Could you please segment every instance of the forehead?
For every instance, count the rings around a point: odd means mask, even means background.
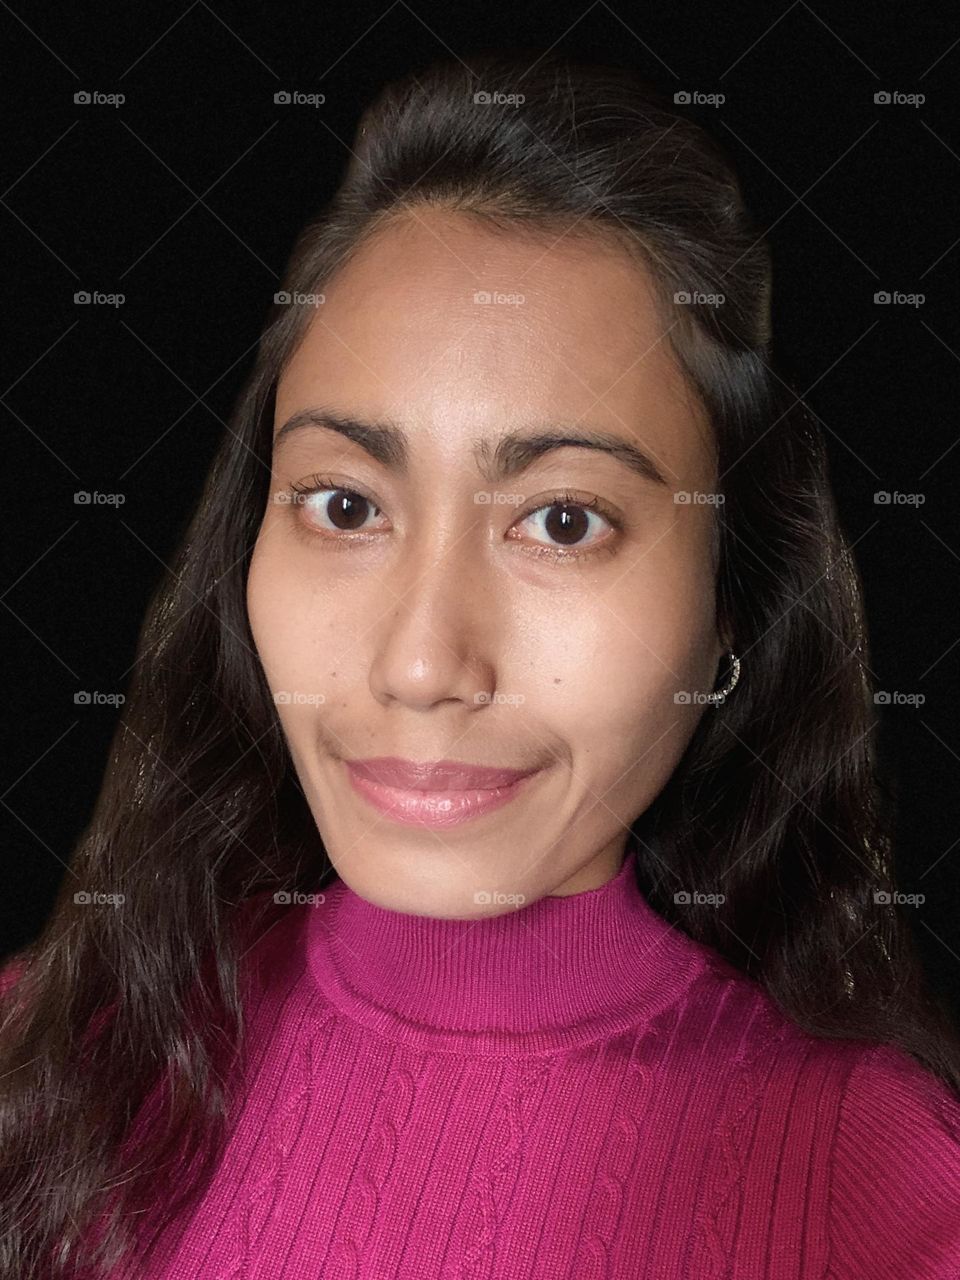
[[[609,242],[582,233],[522,235],[482,226],[462,215],[434,209],[394,218],[375,233],[323,288],[324,298],[278,383],[276,423],[313,404],[331,405],[371,418],[391,418],[446,442],[545,418],[586,422],[646,441],[669,471],[688,472],[691,458],[710,449],[703,411],[682,375],[665,336],[669,323],[657,309],[651,279],[639,261]]]

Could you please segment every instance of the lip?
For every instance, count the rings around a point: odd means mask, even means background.
[[[356,792],[381,813],[395,821],[409,825],[451,827],[502,807],[517,796],[528,779],[543,771],[539,768],[523,770],[472,765],[462,762],[442,760],[421,763],[391,756],[362,760],[344,761],[351,784]]]
[[[510,785],[538,770],[490,767],[449,760],[418,762],[395,757],[379,757],[344,762],[355,775],[382,785],[414,791],[440,791],[491,790]]]

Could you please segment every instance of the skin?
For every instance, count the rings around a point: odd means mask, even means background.
[[[715,491],[712,433],[670,350],[646,272],[621,250],[587,235],[523,237],[481,227],[461,214],[433,209],[402,215],[383,226],[335,276],[277,386],[275,432],[295,413],[318,406],[367,421],[391,420],[405,431],[410,453],[406,475],[375,461],[360,444],[326,428],[306,427],[275,443],[270,497],[252,559],[247,600],[251,628],[271,691],[294,694],[276,707],[301,785],[336,872],[357,894],[384,908],[440,917],[472,918],[599,887],[621,869],[629,826],[662,791],[707,705],[674,701],[676,691],[710,692],[726,645],[716,629],[711,505],[675,502],[676,491]],[[386,756],[544,769],[506,806],[445,831],[401,825],[381,815],[352,789],[342,760]],[[516,427],[560,423],[599,428],[644,448],[668,482],[659,486],[605,453],[566,445],[493,489],[478,469],[472,444]],[[556,494],[604,501],[624,525],[619,532],[603,515],[574,510],[576,530],[563,541]],[[358,532],[336,520],[338,487],[357,493]],[[335,481],[307,500],[289,501],[289,486],[318,475]],[[520,303],[477,304],[477,289],[523,296]],[[481,892],[520,896],[494,906],[474,899]]]

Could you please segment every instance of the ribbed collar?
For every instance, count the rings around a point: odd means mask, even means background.
[[[307,909],[306,941],[309,968],[328,1000],[350,1019],[383,1037],[421,1049],[486,1056],[546,1053],[582,1045],[643,1024],[679,997],[704,964],[704,949],[657,914],[641,894],[636,877],[636,850],[629,840],[627,855],[617,875],[601,887],[566,896],[548,897],[504,913],[475,920],[445,919],[390,910],[368,902],[337,878],[325,890],[325,902]]]

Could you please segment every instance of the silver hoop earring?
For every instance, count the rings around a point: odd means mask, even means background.
[[[728,696],[736,686],[740,675],[741,665],[740,658],[730,649],[730,658],[732,669],[730,678],[724,687],[707,695],[705,701],[712,705],[718,706],[723,704]]]

